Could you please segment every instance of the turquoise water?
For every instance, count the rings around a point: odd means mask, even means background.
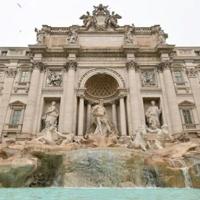
[[[200,200],[200,190],[196,189],[163,189],[159,188],[153,189],[154,188],[149,189],[143,188],[130,189],[126,189],[118,188],[120,189],[101,188],[97,189],[97,188],[92,189],[76,188],[38,188],[34,189],[30,188],[22,188],[24,189],[18,188],[20,189],[0,189],[0,200]]]

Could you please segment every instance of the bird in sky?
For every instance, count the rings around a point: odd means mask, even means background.
[[[22,7],[20,3],[17,3],[17,5],[19,8],[23,8]]]

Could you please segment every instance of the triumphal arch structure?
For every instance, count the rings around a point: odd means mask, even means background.
[[[129,25],[119,25],[120,15],[112,11],[105,5],[94,6],[92,12],[87,12],[80,17],[83,25],[73,25],[69,27],[55,27],[43,25],[41,29],[35,29],[37,37],[37,43],[22,47],[8,48],[0,47],[0,129],[1,137],[13,137],[19,140],[29,138],[40,133],[46,128],[54,126],[59,133],[64,134],[70,133],[80,137],[90,134],[91,130],[101,133],[103,132],[102,126],[106,127],[108,133],[114,130],[119,137],[127,137],[133,135],[137,130],[142,128],[150,132],[156,132],[167,126],[170,133],[184,132],[193,133],[198,133],[200,129],[200,47],[177,47],[166,42],[168,36],[159,25],[148,27],[138,27],[133,24]]]

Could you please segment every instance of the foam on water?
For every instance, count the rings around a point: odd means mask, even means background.
[[[0,189],[0,200],[176,200],[200,200],[200,190],[196,189],[180,189],[174,188],[176,189],[168,188],[18,188],[14,189]]]

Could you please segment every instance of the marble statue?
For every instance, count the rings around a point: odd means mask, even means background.
[[[44,36],[45,32],[41,30],[39,30],[36,28],[35,27],[35,31],[37,34],[37,43],[39,44],[43,44],[44,42],[45,34]]]
[[[149,128],[152,130],[158,130],[156,129],[160,128],[160,122],[159,118],[161,113],[161,111],[158,107],[158,106],[155,105],[155,101],[151,101],[151,107],[150,105],[145,114],[147,121],[148,125],[148,129]]]
[[[114,11],[113,11],[108,20],[108,24],[111,26],[109,27],[116,28],[118,27],[118,19],[121,19],[121,16],[117,14],[116,15]]]
[[[129,148],[140,149],[144,151],[145,151],[148,149],[146,148],[147,144],[145,140],[146,130],[142,127],[140,127],[137,131],[136,129],[136,134],[134,139],[132,138],[130,139],[132,139],[130,143],[129,143],[127,147]]]
[[[78,34],[76,30],[74,28],[70,29],[70,30],[68,34],[67,40],[69,44],[73,44],[77,42],[78,38]]]
[[[103,104],[103,100],[101,98],[99,101],[99,104],[95,105],[92,109],[92,115],[93,115],[96,126],[96,128],[94,132],[94,134],[104,134],[108,132],[111,133],[111,127],[110,127],[106,113],[106,110]]]
[[[60,87],[62,83],[62,74],[59,72],[54,71],[50,71],[48,76],[47,79],[47,85],[53,87]]]
[[[50,106],[48,108],[43,117],[43,118],[45,122],[45,129],[49,128],[50,127],[57,127],[58,118],[59,114],[58,110],[56,106],[56,102],[54,101],[52,101]]]
[[[166,43],[166,39],[165,34],[163,30],[160,30],[158,33],[158,44],[161,45]]]
[[[83,15],[79,18],[83,20],[83,26],[87,28],[85,29],[89,29],[94,23],[94,19],[92,15],[90,15],[90,11],[89,13],[87,10],[86,15]]]
[[[133,27],[127,26],[125,29],[125,37],[124,40],[125,38],[125,43],[134,43],[135,44],[133,35],[134,29],[134,25],[131,26]]]

